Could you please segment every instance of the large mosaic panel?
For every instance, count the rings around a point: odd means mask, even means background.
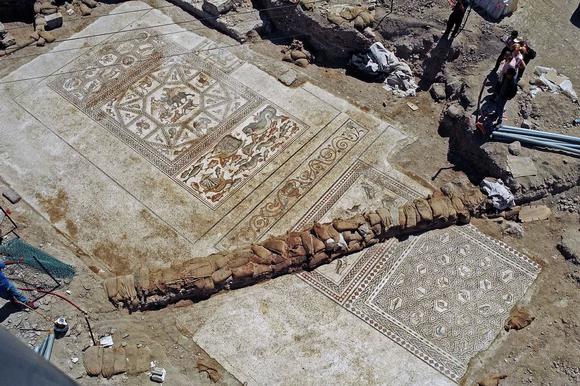
[[[298,137],[307,127],[299,121],[227,75],[242,64],[234,55],[210,42],[204,40],[194,52],[187,53],[162,36],[140,31],[117,41],[112,41],[79,59],[73,66],[78,70],[68,71],[49,83],[51,87],[173,179],[210,208],[215,209]]]
[[[260,202],[252,212],[243,218],[221,239],[215,244],[218,249],[228,248],[244,242],[255,242],[261,238],[298,202],[349,152],[366,136],[369,130],[349,119],[327,138],[322,144],[267,196]]]
[[[464,373],[471,358],[489,346],[501,328],[510,311],[534,280],[539,270],[538,265],[500,242],[488,238],[471,226],[462,226],[427,232],[404,241],[391,240],[316,269],[299,275],[303,280],[424,361],[453,380],[458,381]],[[352,167],[311,209],[296,225],[297,229],[310,222],[320,220],[324,221],[337,216],[350,216],[353,212],[367,209],[364,205],[377,200],[396,205],[421,195],[411,187],[407,187],[388,175],[360,162]]]

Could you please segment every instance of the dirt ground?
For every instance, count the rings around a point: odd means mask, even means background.
[[[503,241],[530,256],[542,266],[542,270],[530,293],[525,307],[535,318],[531,325],[519,331],[502,332],[490,349],[473,359],[463,384],[472,385],[489,374],[508,375],[499,385],[574,385],[580,383],[580,308],[580,267],[565,260],[556,247],[563,230],[579,226],[580,218],[577,207],[571,210],[561,205],[562,199],[577,197],[577,191],[542,200],[554,211],[551,218],[544,221],[523,224],[523,236],[517,237],[504,233],[505,221],[480,219],[474,221],[474,225],[487,234]],[[453,44],[459,48],[460,55],[453,63],[445,63],[449,73],[462,78],[476,93],[502,47],[498,37],[515,27],[531,41],[538,54],[533,64],[555,67],[570,78],[580,92],[580,30],[572,25],[569,20],[577,5],[574,0],[520,0],[517,13],[498,24],[490,24],[473,11],[465,29]],[[327,68],[311,65],[299,72],[299,79],[307,80],[390,122],[417,139],[390,160],[402,171],[439,187],[448,182],[470,179],[465,173],[448,161],[448,140],[438,134],[438,126],[443,104],[434,102],[428,92],[420,92],[416,97],[401,99],[393,97],[378,84],[367,83],[346,75],[344,69]],[[563,133],[579,135],[580,128],[568,124],[580,115],[579,107],[564,97],[541,94],[533,101],[538,125]],[[53,246],[61,256],[68,256],[71,262],[77,251],[31,212],[31,208],[22,207],[15,217],[22,226],[22,235],[40,245],[55,238],[60,239]],[[87,269],[70,289],[73,294],[83,293],[80,303],[97,302],[108,320],[120,317],[119,324],[128,323],[136,318],[117,313],[104,298],[95,298],[95,291],[85,289],[98,287],[99,278]],[[446,0],[426,2],[408,2],[400,8],[396,5],[396,13],[407,14],[443,29],[447,13]],[[4,76],[33,58],[51,49],[51,44],[44,47],[30,46],[0,60],[0,76]],[[168,333],[164,336],[156,336],[159,351],[177,362],[176,367],[188,368],[188,359],[184,357],[184,348],[177,345]],[[57,39],[63,39],[84,28],[93,19],[73,17],[74,21],[65,20],[64,27],[54,31]],[[251,47],[257,54],[282,60],[281,46],[262,40]],[[6,25],[17,39],[27,36],[32,30],[29,24],[9,21]],[[57,364],[71,368],[80,378],[79,365],[70,364],[71,352],[55,352]],[[149,318],[145,324],[134,323],[135,335],[153,336],[155,321]],[[177,22],[193,18],[180,10],[172,9],[167,11]],[[95,17],[109,12],[115,4],[101,4],[92,12]],[[265,59],[261,68],[277,76],[280,69],[271,67]],[[168,5],[162,1],[148,1],[153,6]],[[413,111],[407,102],[415,103],[420,109]],[[201,355],[206,355],[198,348],[187,347]],[[528,70],[524,83],[533,73]],[[81,337],[85,344],[89,337]],[[419,7],[416,3],[429,3]],[[45,307],[58,307],[48,303]],[[187,28],[195,28],[195,22]],[[58,310],[50,309],[56,315]]]

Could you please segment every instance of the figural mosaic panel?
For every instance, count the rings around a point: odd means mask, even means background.
[[[218,207],[296,139],[307,127],[298,120],[227,75],[242,64],[234,55],[210,42],[204,41],[193,52],[187,53],[163,37],[141,32],[110,43],[82,57],[74,65],[74,70],[60,76],[50,83],[50,87],[91,117],[183,187],[211,209]]]
[[[454,381],[458,381],[465,372],[470,359],[479,352],[487,348],[501,329],[511,309],[524,294],[539,272],[538,265],[507,246],[482,234],[473,226],[455,226],[446,229],[430,231],[401,242],[394,239],[338,260],[312,271],[300,274],[301,278],[328,297]],[[397,205],[418,195],[413,189],[366,165],[360,163],[354,165],[311,209],[296,225],[297,230],[310,221],[326,221],[327,217],[348,216],[350,212],[367,208],[352,208],[353,203],[365,201],[357,190],[370,192],[367,198],[372,199],[374,191],[381,194],[387,202]]]

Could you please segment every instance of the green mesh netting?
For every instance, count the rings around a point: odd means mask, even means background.
[[[41,250],[30,245],[19,238],[8,240],[0,244],[0,253],[4,254],[15,259],[22,257],[24,258],[24,263],[40,271],[44,272],[43,268],[38,264],[37,260],[54,276],[60,278],[70,278],[74,276],[75,272],[73,267],[60,261],[54,257]]]

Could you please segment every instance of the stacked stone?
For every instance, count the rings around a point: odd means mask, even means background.
[[[89,376],[102,376],[108,379],[114,375],[121,374],[126,372],[130,375],[136,375],[150,370],[151,351],[148,347],[139,345],[131,344],[124,346],[118,346],[105,348],[101,346],[90,346],[83,354],[83,363]]]
[[[284,55],[283,60],[289,62],[293,63],[301,67],[305,67],[314,60],[314,58],[309,51],[306,50],[302,42],[298,40],[294,40],[290,45],[282,50],[282,52]]]
[[[346,219],[337,219],[329,223],[316,223],[300,231],[290,232],[282,236],[271,237],[263,242],[240,248],[230,252],[217,254],[173,264],[167,268],[152,270],[143,269],[139,274],[109,279],[105,283],[109,298],[115,303],[121,303],[131,309],[145,310],[163,307],[184,299],[197,300],[206,298],[223,289],[233,289],[256,283],[263,280],[300,270],[310,270],[339,258],[362,250],[392,237],[458,224],[467,224],[470,220],[470,205],[479,206],[483,200],[482,194],[459,194],[455,191],[450,190],[445,193],[437,193],[425,199],[417,199],[400,207],[382,208]],[[126,289],[135,285],[136,291]],[[111,287],[124,289],[110,291]]]

